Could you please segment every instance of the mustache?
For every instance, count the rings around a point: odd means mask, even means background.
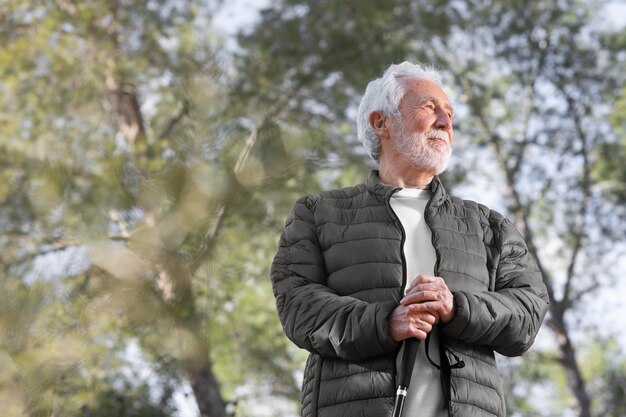
[[[445,132],[441,130],[430,130],[425,133],[426,138],[429,139],[440,139],[446,141],[449,145],[450,139],[448,133]]]

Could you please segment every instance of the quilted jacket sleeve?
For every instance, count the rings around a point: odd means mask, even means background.
[[[460,291],[454,293],[456,308],[456,316],[443,327],[446,334],[467,343],[487,345],[499,353],[508,356],[519,356],[531,347],[549,306],[549,298],[541,274],[522,237],[513,224],[505,218],[500,225],[499,238],[499,257],[496,273],[495,291],[473,293]]]
[[[285,333],[296,345],[309,351],[327,357],[336,357],[352,361],[359,361],[395,350],[398,344],[389,336],[387,318],[398,303],[391,301],[375,303],[365,302],[349,296],[340,296],[326,286],[326,276],[324,260],[319,244],[310,200],[302,198],[296,204],[288,216],[285,228],[281,236],[278,251],[274,259],[271,270],[271,278],[279,317]]]

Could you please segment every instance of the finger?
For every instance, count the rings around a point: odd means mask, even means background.
[[[416,327],[429,333],[432,329],[432,326],[436,324],[438,320],[434,315],[429,313],[426,313],[419,316],[414,317],[414,322]]]
[[[422,284],[436,282],[440,277],[433,276],[429,275],[419,274],[416,280],[416,281],[418,284]]]
[[[415,327],[411,333],[412,336],[422,341],[424,341],[425,340],[427,336],[427,332],[424,331],[416,328]]]
[[[425,333],[429,333],[432,329],[432,325],[428,323],[424,322],[418,322],[418,323],[414,325],[414,329],[418,331],[421,331]]]
[[[400,341],[409,338],[414,337],[419,339],[424,340],[429,332],[432,330],[432,326],[426,322],[418,321],[408,321],[401,323],[397,323],[392,327],[394,327],[392,336],[396,341]]]
[[[440,287],[433,283],[416,283],[416,284],[408,288],[405,294],[422,290],[427,289],[436,289],[440,288]]]
[[[406,304],[400,304],[404,306],[408,309],[407,311],[413,312],[417,312],[428,311],[428,307],[427,304],[434,302],[433,300],[415,301],[413,300],[418,297],[412,296],[407,298]]]
[[[423,279],[416,283],[415,287],[422,285],[430,285],[434,286],[438,288],[447,288],[447,285],[445,281],[442,277],[438,277],[435,276],[431,277],[427,277]]]
[[[406,318],[409,320],[413,320],[432,321],[430,317],[437,319],[436,314],[431,311],[428,306],[424,305],[428,303],[422,303],[420,304],[413,304],[405,306],[406,310]]]
[[[442,278],[437,280],[431,283],[427,283],[419,284],[409,290],[405,295],[412,293],[417,293],[421,291],[431,291],[438,292],[445,296],[449,296],[452,294]]]
[[[423,282],[430,282],[433,277],[426,275],[422,274],[418,274],[411,282],[407,289],[407,291]]]
[[[407,294],[413,292],[418,291],[421,289],[438,289],[442,288],[442,286],[437,284],[435,281],[429,282],[424,282],[420,280],[421,281],[413,281],[412,286],[408,287],[404,294]]]
[[[429,313],[435,315],[439,319],[440,315],[443,310],[443,301],[426,301],[428,302],[417,303],[411,304],[407,306],[410,315],[414,315],[418,313],[422,313],[424,312]]]
[[[431,301],[437,301],[445,299],[445,294],[443,294],[439,291],[421,291],[417,292],[413,292],[404,296],[399,302],[403,305],[408,305],[416,303],[421,303]]]
[[[425,301],[422,297],[421,292],[419,293],[413,293],[405,295],[400,301],[401,306],[402,305],[407,306],[411,304],[418,303]]]
[[[424,322],[430,324],[431,326],[437,323],[438,319],[436,316],[428,312],[419,312],[417,316],[419,320]]]
[[[433,324],[440,320],[438,314],[431,311],[426,308],[421,304],[412,304],[407,306],[402,306],[405,312],[403,315],[402,320],[407,321],[411,321],[415,320],[427,322]]]
[[[412,323],[413,333],[418,335],[421,331],[425,335],[431,332],[434,324],[429,322],[431,320],[435,317],[430,314],[423,315],[424,321],[421,317],[417,318],[414,317]]]

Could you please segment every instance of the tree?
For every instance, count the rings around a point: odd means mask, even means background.
[[[606,36],[592,21],[603,5],[593,2],[571,1],[559,3],[535,1],[521,5],[512,1],[478,1],[460,3],[443,1],[407,2],[399,1],[361,4],[293,1],[278,3],[262,13],[262,21],[250,32],[241,36],[241,44],[247,48],[241,68],[253,68],[241,83],[243,91],[263,91],[263,85],[277,85],[281,79],[311,79],[313,88],[302,87],[301,101],[294,101],[286,122],[301,126],[323,126],[329,143],[336,141],[336,131],[356,105],[356,99],[367,81],[391,62],[409,59],[433,62],[442,67],[453,92],[460,97],[460,114],[466,115],[457,126],[461,137],[476,138],[476,143],[461,145],[466,163],[460,162],[475,180],[486,175],[489,183],[502,185],[507,203],[497,203],[516,220],[542,270],[552,303],[547,324],[553,333],[556,350],[542,357],[557,363],[566,374],[573,402],[564,406],[575,409],[582,416],[591,416],[594,409],[573,334],[586,326],[576,320],[586,301],[602,283],[613,278],[609,266],[615,242],[623,242],[623,206],[616,205],[596,184],[592,175],[594,168],[618,177],[623,161],[615,135],[607,121],[609,109],[605,102],[623,82],[623,58],[605,43]],[[617,157],[605,164],[597,156],[608,152]],[[337,164],[335,168],[345,170],[347,164]],[[488,172],[475,169],[488,164]],[[353,143],[354,136],[343,133]]]
[[[246,378],[274,377],[270,392],[287,397],[298,395],[292,364],[297,356],[279,335],[266,287],[256,288],[269,267],[248,255],[268,259],[274,241],[265,230],[276,227],[273,211],[290,189],[278,191],[272,185],[276,178],[297,177],[307,170],[297,152],[280,148],[280,130],[271,120],[281,108],[272,109],[253,126],[241,119],[223,81],[227,77],[217,56],[218,40],[205,28],[213,10],[211,4],[168,1],[145,2],[133,1],[80,2],[43,0],[26,2],[8,1],[1,6],[0,58],[3,83],[0,99],[6,110],[1,128],[3,181],[0,223],[2,230],[2,267],[10,288],[2,296],[11,313],[3,322],[3,360],[11,371],[2,375],[2,398],[11,398],[11,415],[97,415],[113,405],[120,415],[173,415],[172,393],[183,380],[192,388],[201,416],[226,416],[226,399]],[[125,373],[139,365],[130,363],[128,349],[135,347],[144,363],[139,370],[149,370],[159,379],[156,388],[145,382],[130,383]],[[262,175],[264,165],[285,165],[285,172]],[[268,202],[263,193],[279,195]],[[228,309],[233,302],[246,309]],[[50,356],[61,358],[48,366]],[[247,372],[231,372],[238,366]]]
[[[514,216],[542,270],[551,299],[551,310],[547,323],[555,335],[559,351],[555,358],[563,367],[580,416],[592,416],[591,396],[576,350],[570,318],[585,298],[591,296],[602,280],[611,277],[604,253],[611,253],[611,243],[624,239],[620,226],[624,208],[616,207],[609,216],[601,215],[611,202],[593,187],[591,172],[594,161],[593,153],[615,139],[606,121],[607,113],[602,107],[606,96],[621,82],[621,72],[607,64],[608,50],[602,46],[602,37],[589,26],[593,5],[580,5],[577,9],[553,7],[545,3],[535,2],[520,9],[510,6],[476,10],[488,17],[485,22],[494,32],[491,52],[481,53],[468,63],[469,73],[455,75],[468,99],[468,105],[487,144],[492,148],[498,165],[503,173],[510,201],[509,210]],[[495,88],[486,86],[475,74],[494,73]],[[541,248],[559,241],[559,256],[554,258]],[[503,72],[496,68],[504,62],[517,63]],[[516,108],[506,104],[515,100],[521,101],[522,105]],[[506,141],[504,135],[513,136]],[[557,275],[565,277],[562,282]]]
[[[254,414],[247,405],[256,396],[276,395],[295,404],[300,392],[295,374],[305,357],[282,336],[266,275],[285,215],[298,196],[324,188],[355,184],[365,176],[366,156],[356,140],[351,120],[364,86],[390,63],[410,59],[440,65],[458,111],[456,163],[445,182],[463,194],[468,183],[483,183],[507,196],[493,203],[518,221],[543,269],[553,300],[548,323],[554,337],[524,360],[505,362],[512,393],[511,412],[545,414],[519,397],[539,387],[571,396],[550,406],[552,410],[576,409],[581,416],[620,414],[621,350],[591,373],[581,358],[595,358],[596,344],[575,335],[589,326],[577,319],[595,289],[612,281],[607,264],[623,240],[623,100],[608,105],[623,86],[623,35],[601,32],[593,23],[595,3],[533,1],[522,6],[506,0],[445,1],[281,1],[263,11],[259,23],[238,37],[239,51],[230,57],[210,28],[211,15],[220,4],[168,0],[80,2],[69,0],[8,1],[0,5],[0,102],[4,110],[0,125],[0,236],[3,279],[0,322],[0,396],[12,415],[99,415],[112,405],[120,415],[173,415],[172,393],[183,383],[191,387],[202,416]],[[136,377],[149,369],[155,384]]]

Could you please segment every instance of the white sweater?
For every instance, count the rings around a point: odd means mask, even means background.
[[[419,274],[433,275],[436,256],[431,239],[431,231],[424,219],[424,211],[431,194],[430,190],[404,188],[394,193],[390,201],[391,206],[398,217],[405,231],[405,241],[403,249],[407,268],[407,287]],[[425,343],[421,342],[419,347],[403,412],[403,417],[417,416],[422,417],[447,417],[448,413],[444,401],[440,372],[428,362],[425,352]],[[440,364],[437,328],[435,327],[431,333],[429,349],[430,358]],[[402,355],[402,349],[396,358],[399,367]]]

